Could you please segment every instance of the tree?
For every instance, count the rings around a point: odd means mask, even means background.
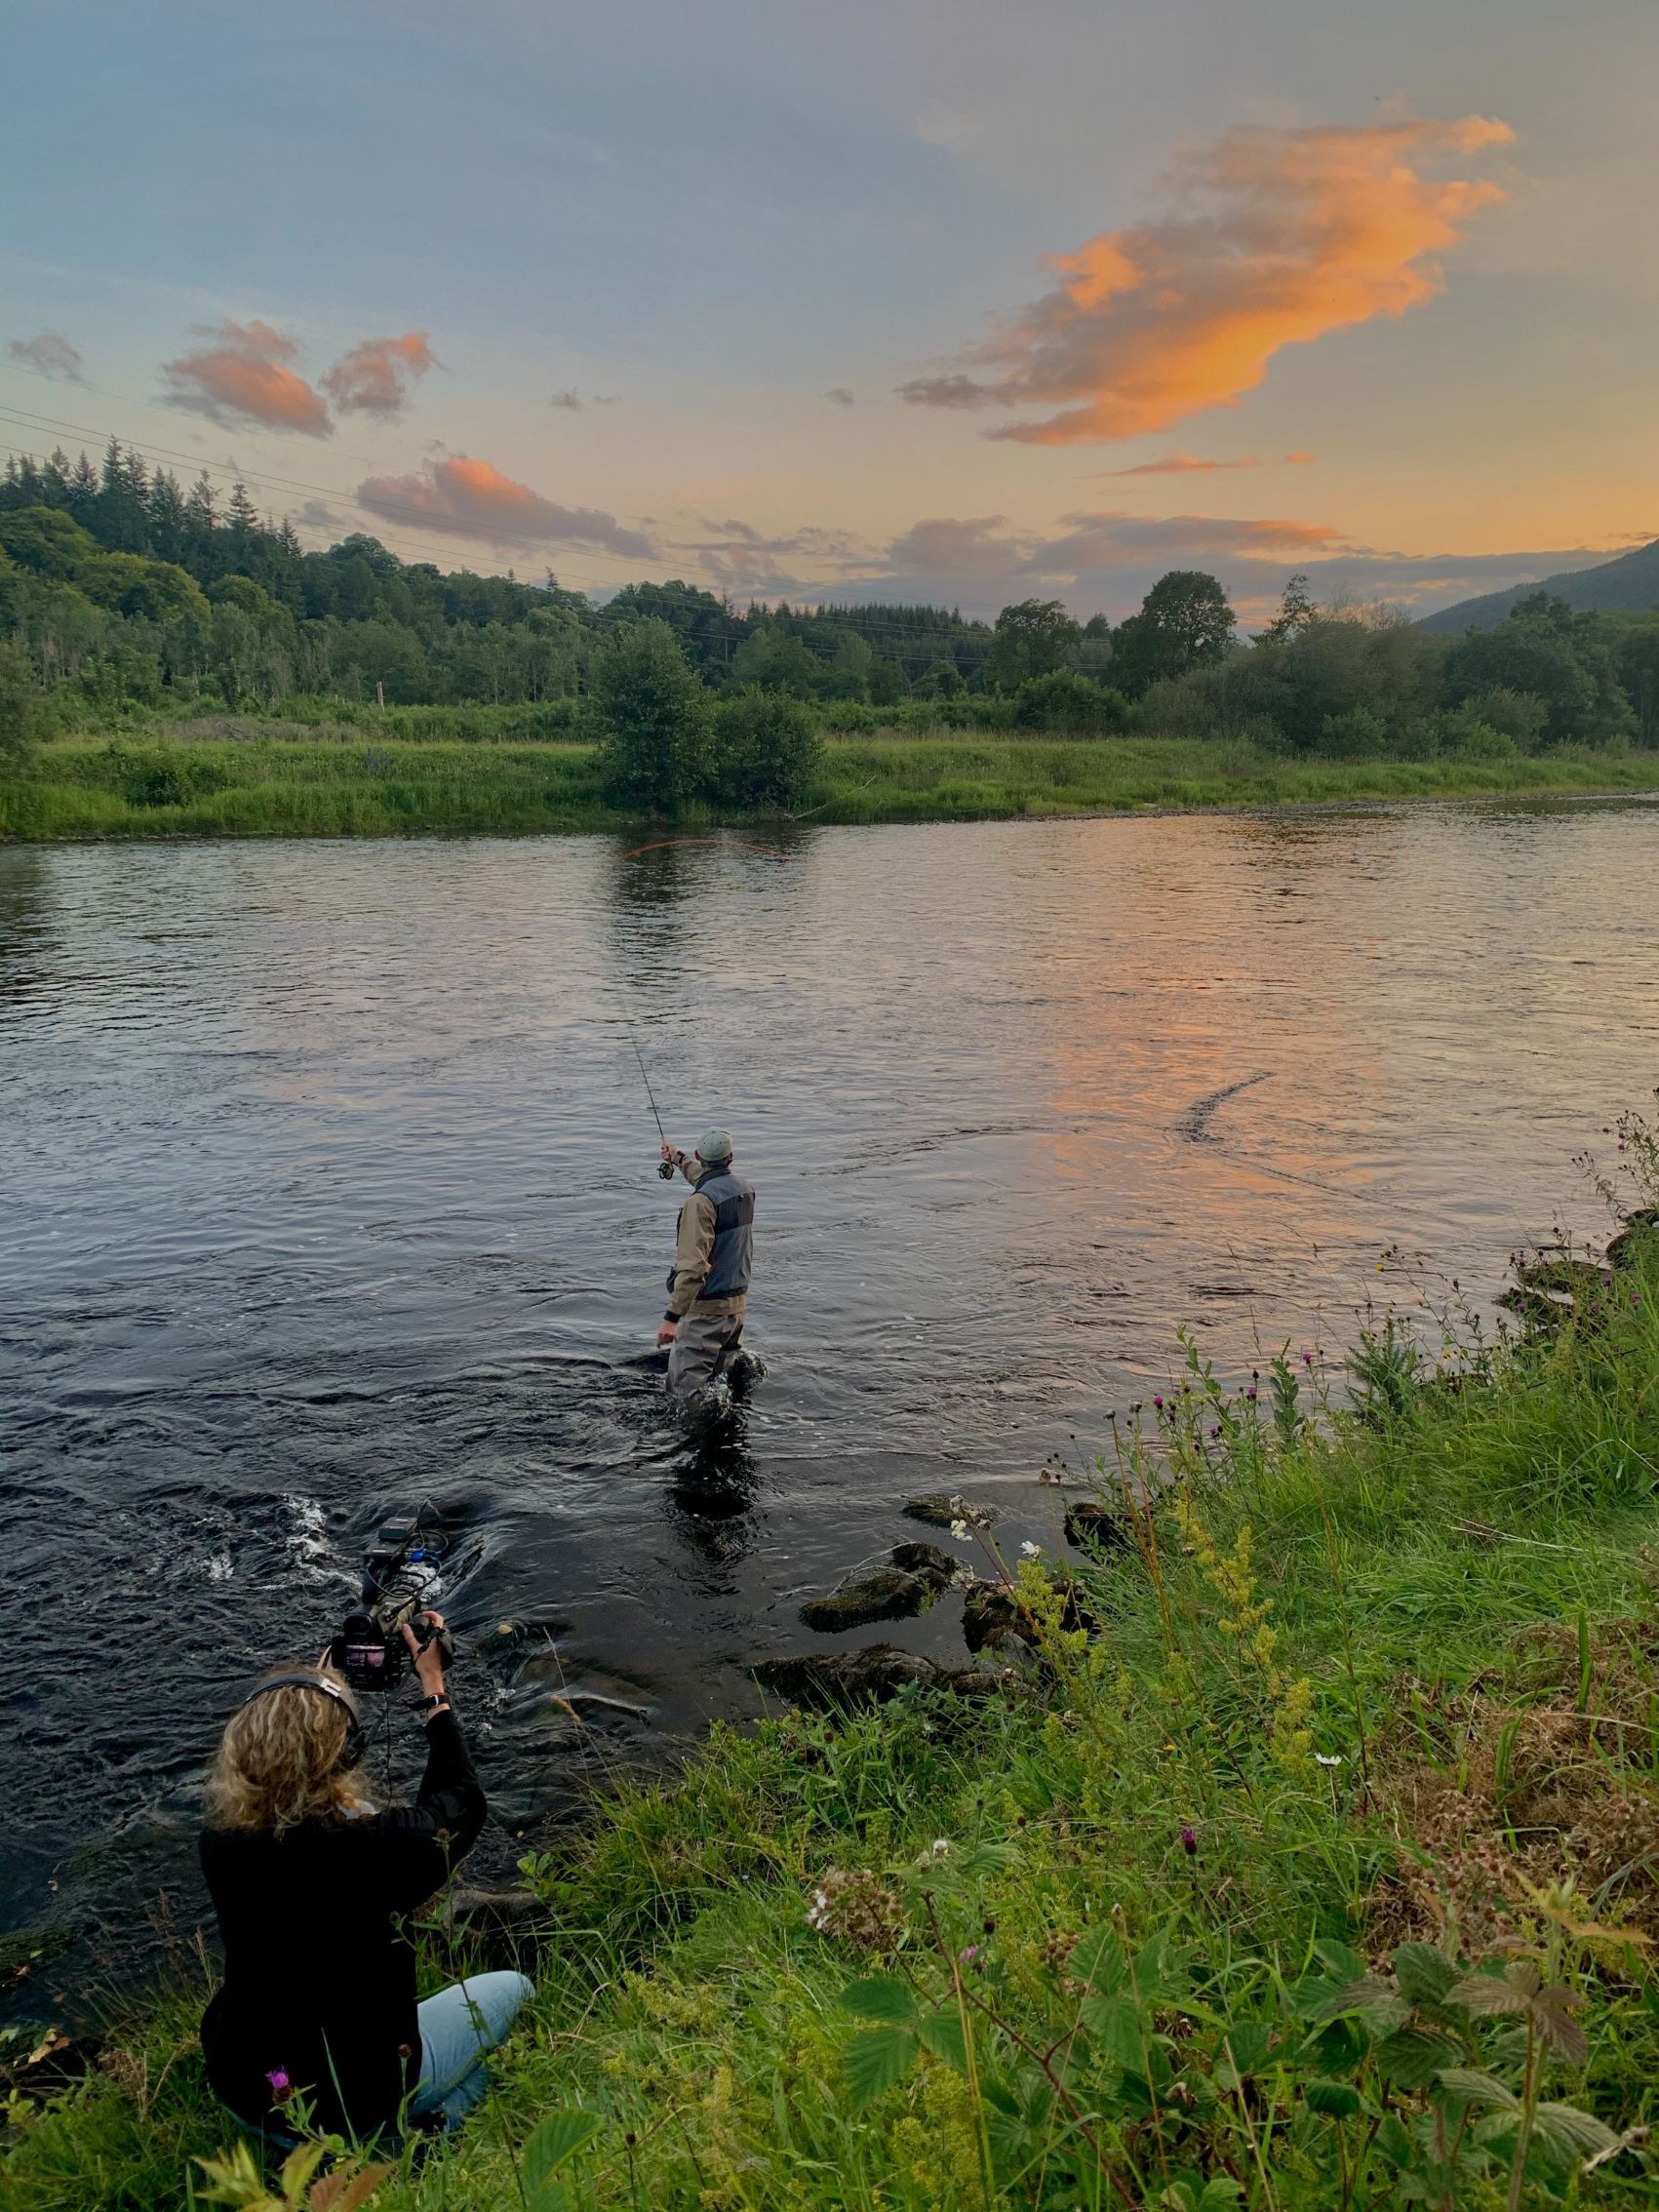
[[[818,688],[824,670],[821,661],[796,633],[773,621],[765,622],[751,632],[736,650],[731,662],[731,678],[734,685],[773,691],[787,691],[799,697],[811,696]]]
[[[804,797],[820,763],[822,747],[812,709],[786,694],[753,689],[727,694],[717,709],[713,789],[724,803],[741,808],[793,807]]]
[[[1119,688],[1132,694],[1146,690],[1152,683],[1181,677],[1191,668],[1221,659],[1235,640],[1236,616],[1218,580],[1207,573],[1175,571],[1164,574],[1146,596],[1139,613],[1127,618],[1115,633],[1114,679]]]
[[[1521,601],[1506,618],[1489,630],[1469,632],[1448,650],[1445,666],[1446,692],[1454,705],[1498,689],[1529,693],[1544,702],[1547,712],[1542,740],[1550,746],[1577,743],[1597,746],[1631,735],[1636,721],[1619,682],[1609,628],[1595,614],[1575,614],[1565,601],[1539,591]]]
[[[601,739],[600,765],[603,786],[613,804],[671,816],[707,790],[712,765],[712,701],[666,621],[652,618],[616,629],[597,657],[589,703]]]
[[[1069,669],[1056,669],[1022,686],[1014,700],[1013,718],[1018,727],[1076,734],[1102,733],[1109,728],[1115,708],[1123,709],[1122,695],[1109,691],[1087,677]]]
[[[1084,633],[1061,602],[1031,599],[1005,607],[999,614],[985,671],[988,684],[1000,691],[1012,692],[1031,680],[1071,664]]]
[[[44,727],[42,696],[29,656],[16,646],[0,640],[0,772],[18,772],[27,766]]]
[[[1258,642],[1284,644],[1294,639],[1319,618],[1320,611],[1309,590],[1309,576],[1304,571],[1290,575],[1284,590],[1278,614],[1259,635]]]

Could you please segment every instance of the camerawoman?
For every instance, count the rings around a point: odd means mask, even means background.
[[[479,1836],[488,1809],[444,1680],[449,1641],[441,1616],[430,1611],[386,1623],[397,1666],[384,1669],[384,1687],[412,1660],[426,1737],[426,1767],[413,1807],[375,1806],[362,1774],[366,1738],[358,1693],[330,1661],[277,1669],[257,1685],[226,1723],[211,1778],[201,1858],[223,1942],[224,1979],[203,2017],[202,2046],[213,2090],[244,2122],[284,2143],[302,2129],[365,2142],[409,2124],[453,2128],[486,2091],[485,2054],[499,2042],[533,1986],[518,1973],[482,1973],[418,2003],[410,1916],[441,1887]]]

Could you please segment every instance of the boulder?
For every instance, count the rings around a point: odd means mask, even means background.
[[[1612,1269],[1626,1269],[1635,1265],[1637,1243],[1643,1237],[1659,1238],[1659,1207],[1637,1209],[1624,1218],[1621,1228],[1607,1245],[1605,1257]]]
[[[1066,1541],[1083,1552],[1098,1558],[1108,1552],[1130,1550],[1134,1543],[1134,1532],[1126,1516],[1122,1510],[1093,1499],[1076,1499],[1066,1506],[1063,1524]]]
[[[805,1625],[818,1633],[835,1633],[881,1620],[912,1617],[926,1609],[937,1593],[937,1585],[928,1578],[889,1565],[848,1579],[828,1596],[803,1603],[799,1614]]]
[[[823,1709],[886,1701],[910,1684],[944,1690],[966,1699],[981,1699],[1001,1693],[1011,1678],[1007,1671],[945,1667],[928,1658],[880,1642],[846,1652],[787,1656],[760,1662],[750,1670],[757,1681],[793,1704]]]
[[[1025,1646],[1041,1652],[1043,1637],[1014,1586],[983,1578],[971,1578],[966,1588],[963,1618],[964,1639],[970,1652]],[[1049,1585],[1061,1598],[1060,1626],[1067,1630],[1094,1630],[1099,1624],[1087,1604],[1078,1581],[1069,1569],[1045,1562],[1043,1571]]]
[[[957,1493],[938,1492],[916,1495],[907,1499],[903,1509],[906,1516],[935,1526],[948,1527],[958,1521],[972,1529],[984,1529],[993,1526],[1000,1517],[996,1509],[989,1505],[969,1502]]]
[[[963,1570],[963,1562],[956,1557],[931,1544],[922,1541],[902,1543],[893,1547],[889,1556],[893,1567],[933,1580],[938,1590],[945,1587]]]

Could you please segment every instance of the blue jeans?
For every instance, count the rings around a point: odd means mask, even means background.
[[[533,1993],[533,1983],[512,1970],[472,1975],[421,2002],[417,2008],[422,2046],[422,2069],[408,2110],[413,2119],[442,2113],[446,2128],[456,2128],[489,2088],[484,2057],[504,2039],[521,2008]]]

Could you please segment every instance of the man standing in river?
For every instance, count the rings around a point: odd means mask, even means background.
[[[755,1192],[732,1168],[732,1140],[726,1130],[712,1127],[701,1136],[696,1152],[689,1157],[664,1142],[663,1156],[693,1187],[680,1210],[674,1265],[668,1279],[669,1302],[655,1341],[670,1348],[667,1384],[672,1398],[686,1407],[722,1379],[749,1380],[758,1364],[742,1350],[741,1339],[750,1279]]]

